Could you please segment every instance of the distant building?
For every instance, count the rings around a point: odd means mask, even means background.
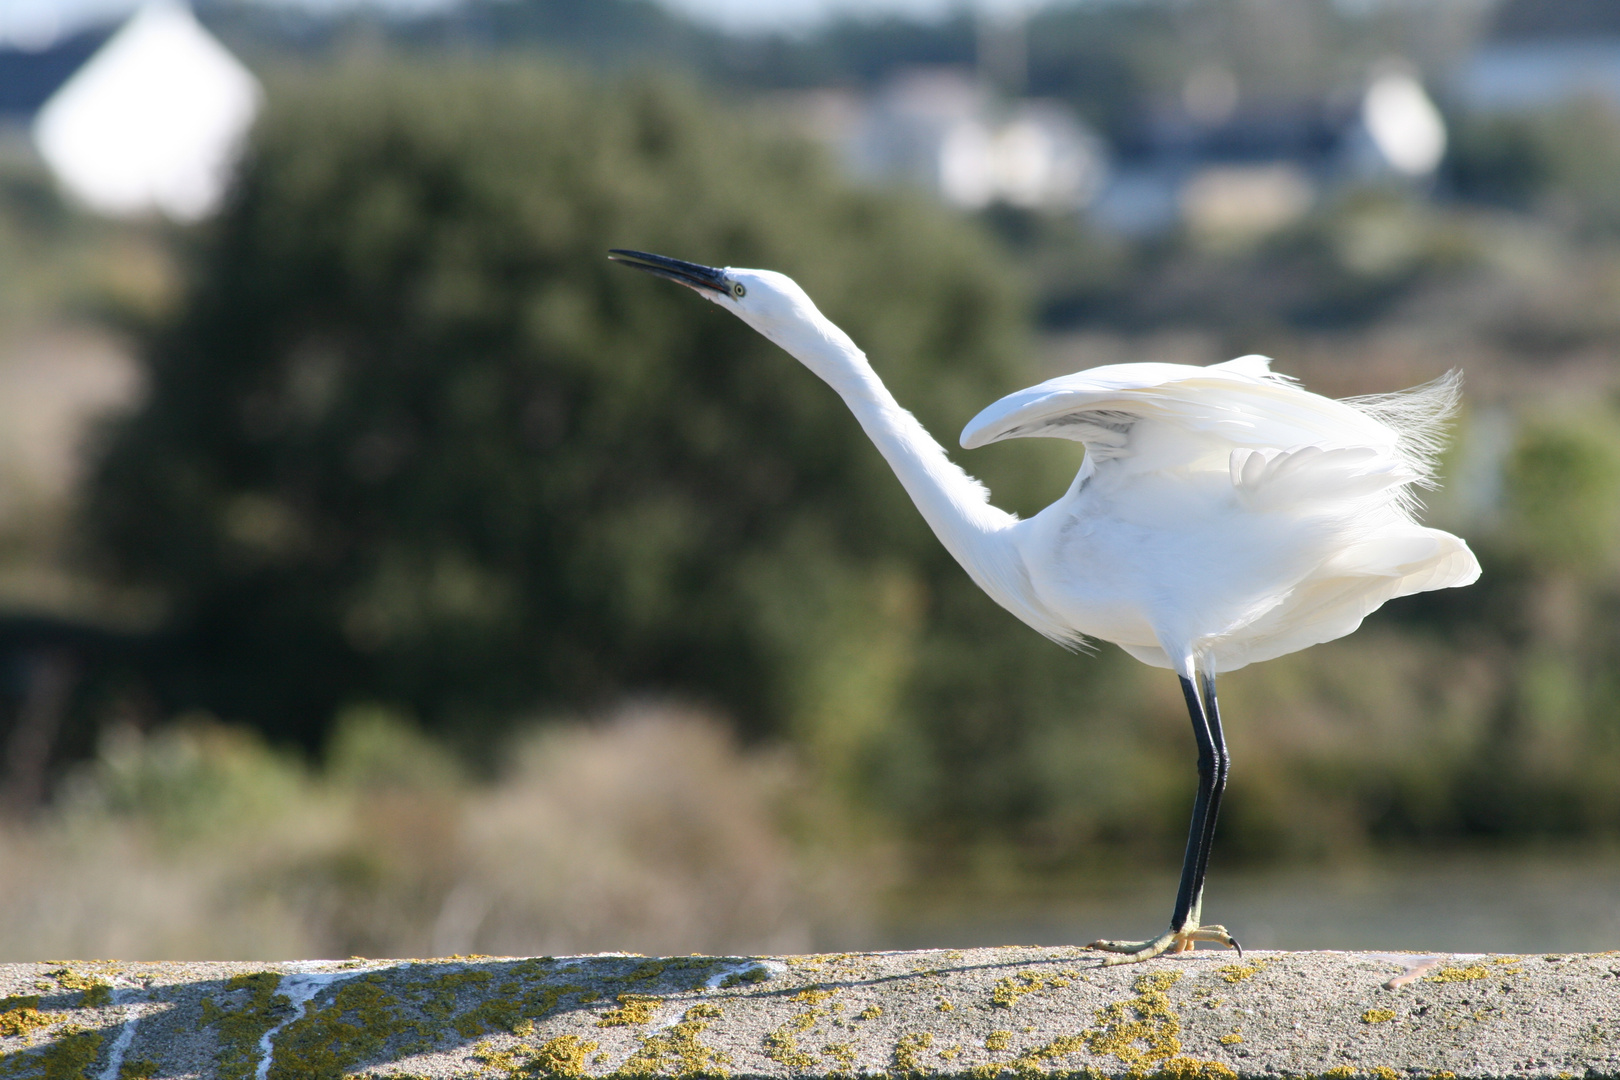
[[[242,142],[258,110],[262,93],[253,75],[194,19],[190,9],[178,3],[156,2],[141,9],[65,80],[39,108],[31,127],[38,152],[66,190],[93,211],[118,217],[158,212],[179,220],[193,220],[209,214],[220,202]]]
[[[1351,171],[1363,175],[1389,175],[1416,179],[1430,176],[1438,168],[1448,143],[1445,121],[1414,73],[1401,66],[1390,66],[1372,76],[1363,95],[1357,121],[1348,132],[1345,149]]]
[[[1265,234],[1286,226],[1309,212],[1321,193],[1353,183],[1422,181],[1433,174],[1443,157],[1448,136],[1442,115],[1412,71],[1392,61],[1371,73],[1359,98],[1279,101],[1245,101],[1235,77],[1219,68],[1201,67],[1189,73],[1179,100],[1166,103],[1144,123],[1141,144],[1132,155],[1121,157],[1110,182],[1090,210],[1092,219],[1107,230],[1130,234],[1153,233],[1183,225],[1198,233],[1229,236]]]
[[[1614,0],[1504,0],[1483,43],[1464,68],[1458,87],[1460,99],[1471,107],[1484,110],[1517,111],[1539,108],[1581,96],[1598,96],[1620,105],[1620,4]]]
[[[1105,145],[1068,108],[1060,103],[1029,99],[1000,102],[966,71],[939,68],[911,70],[895,78],[869,99],[835,91],[799,96],[785,106],[808,132],[835,149],[851,172],[866,179],[911,181],[928,188],[953,205],[974,210],[998,201],[1026,208],[1074,210],[1090,203],[1102,186],[1108,168]]]

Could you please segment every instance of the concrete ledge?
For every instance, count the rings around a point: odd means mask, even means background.
[[[415,961],[362,960],[268,964],[72,962],[0,965],[0,1076],[69,1080],[195,1077],[204,1080],[313,1080],[342,1077],[843,1077],[867,1075],[1031,1078],[1043,1073],[1100,1076],[1552,1077],[1620,1075],[1620,954],[1481,956],[1311,952],[1234,954],[1211,951],[1109,969],[1084,949],[1011,948],[751,958],[602,956],[516,959],[478,957]]]

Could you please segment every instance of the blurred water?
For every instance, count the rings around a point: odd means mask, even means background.
[[[1502,853],[1400,858],[1342,867],[1293,867],[1261,871],[1212,870],[1204,903],[1205,920],[1225,924],[1247,948],[1515,952],[1601,951],[1620,948],[1620,856],[1612,851],[1574,852]],[[965,899],[924,909],[915,905],[893,919],[882,935],[884,948],[958,947],[1009,944],[1083,944],[1098,937],[1143,938],[1161,931],[1173,905],[1176,883],[1173,875],[1149,874],[1102,893],[1071,898],[1030,898],[981,904]]]

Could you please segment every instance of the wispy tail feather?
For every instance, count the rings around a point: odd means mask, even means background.
[[[1449,422],[1456,412],[1461,400],[1462,371],[1454,368],[1433,381],[1403,391],[1341,399],[1343,403],[1387,426],[1396,434],[1398,454],[1413,473],[1412,483],[1420,487],[1436,488],[1438,460],[1447,443]]]

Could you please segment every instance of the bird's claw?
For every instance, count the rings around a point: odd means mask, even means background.
[[[1104,966],[1113,966],[1140,962],[1166,954],[1192,951],[1198,942],[1211,942],[1234,948],[1241,959],[1242,947],[1223,926],[1210,925],[1170,931],[1157,938],[1139,942],[1100,940],[1090,943],[1087,948],[1118,954],[1104,959]]]

